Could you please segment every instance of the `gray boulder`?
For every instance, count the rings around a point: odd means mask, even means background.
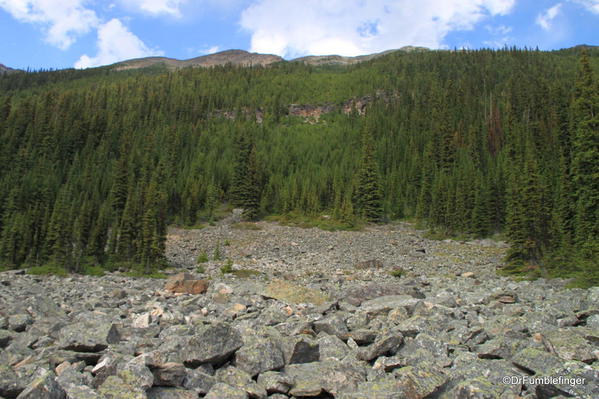
[[[189,339],[182,355],[184,364],[188,367],[194,368],[204,363],[218,364],[223,362],[236,352],[244,344],[240,334],[228,324],[222,323],[217,324],[203,327],[194,335]]]
[[[66,394],[62,387],[56,382],[56,376],[52,371],[41,369],[34,379],[17,397],[17,399],[66,399]]]

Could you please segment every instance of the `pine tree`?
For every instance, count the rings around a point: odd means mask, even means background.
[[[230,194],[231,202],[237,206],[243,207],[247,196],[247,185],[249,161],[249,157],[251,149],[251,144],[249,140],[247,132],[243,129],[239,128],[235,138],[234,146],[235,154],[235,161]]]
[[[141,227],[140,252],[139,256],[146,272],[148,272],[162,263],[165,257],[165,246],[167,229],[166,212],[166,207],[167,197],[163,187],[164,185],[164,167],[161,163],[157,168],[151,181],[145,196],[144,207],[145,210],[143,214]]]
[[[373,222],[380,222],[383,218],[383,200],[377,164],[374,153],[374,147],[372,135],[369,129],[364,129],[362,136],[362,155],[360,165],[357,176],[355,191],[355,201],[358,214],[367,220]]]

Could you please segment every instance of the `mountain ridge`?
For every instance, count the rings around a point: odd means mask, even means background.
[[[239,66],[253,66],[260,65],[264,66],[280,62],[300,62],[309,65],[350,65],[371,60],[383,56],[396,52],[404,52],[429,51],[426,47],[405,46],[399,49],[393,49],[371,54],[349,57],[337,55],[312,55],[286,60],[279,56],[271,54],[265,54],[250,52],[243,50],[233,49],[184,60],[180,60],[167,57],[147,57],[121,61],[110,66],[117,70],[126,70],[146,68],[158,65],[163,65],[170,69],[178,69],[188,67],[209,67],[220,66],[228,64]]]
[[[0,63],[0,75],[3,74],[8,74],[16,72],[19,70],[11,68],[4,65],[5,64]]]

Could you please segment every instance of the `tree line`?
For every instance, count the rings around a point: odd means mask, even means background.
[[[175,71],[95,72],[45,72],[7,75],[0,80],[0,228],[0,260],[11,268],[55,262],[77,272],[90,263],[152,269],[164,263],[166,225],[193,225],[212,218],[219,203],[228,202],[245,209],[246,219],[293,212],[309,215],[329,214],[348,225],[359,219],[377,222],[414,217],[437,233],[481,237],[503,233],[512,244],[508,260],[511,266],[540,265],[551,275],[582,275],[596,285],[599,229],[598,109],[597,54],[574,52],[544,52],[513,48],[496,50],[396,53],[351,67],[318,67],[289,63],[269,67],[239,68],[230,66]],[[313,124],[287,114],[288,104],[338,104],[337,109]],[[372,95],[365,114],[341,112],[342,103],[366,95]]]

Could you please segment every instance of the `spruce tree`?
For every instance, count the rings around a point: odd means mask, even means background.
[[[358,214],[371,222],[380,222],[383,218],[383,199],[382,192],[376,159],[375,160],[373,138],[369,128],[363,129],[362,140],[362,149],[361,160],[357,176],[355,190],[355,201]]]
[[[248,133],[243,128],[239,128],[235,137],[234,145],[235,157],[231,188],[230,193],[231,202],[236,206],[243,207],[247,196],[247,185],[249,161],[249,157],[251,149],[251,144],[248,137]]]
[[[260,189],[258,173],[258,166],[256,156],[256,150],[255,145],[252,144],[249,152],[247,164],[247,173],[244,185],[245,189],[242,205],[244,209],[244,218],[248,220],[254,220],[258,217],[258,213],[260,206]]]

